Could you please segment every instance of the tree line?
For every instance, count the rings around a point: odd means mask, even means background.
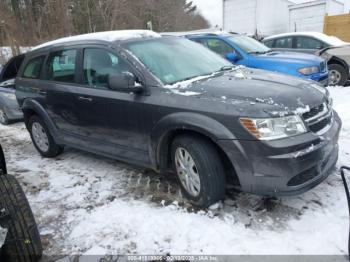
[[[171,31],[182,31],[199,29],[209,27],[208,22],[197,12],[197,8],[191,1],[181,0],[0,0],[0,46],[10,46],[14,47],[23,46],[32,46],[50,40],[72,35],[103,31],[129,29],[145,29],[152,26],[153,30],[158,32]]]

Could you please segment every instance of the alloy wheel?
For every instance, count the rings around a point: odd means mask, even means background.
[[[196,197],[200,194],[200,188],[201,186],[199,172],[193,159],[189,152],[185,149],[181,147],[180,147],[176,149],[175,154],[175,162],[177,174],[183,186],[186,190],[191,196]]]
[[[49,149],[49,140],[47,134],[45,130],[40,123],[36,122],[35,121],[32,125],[32,133],[33,139],[38,148],[43,152],[47,152]]]
[[[335,70],[330,70],[329,73],[329,80],[330,78],[329,84],[333,86],[337,85],[341,80],[341,73],[339,71]]]

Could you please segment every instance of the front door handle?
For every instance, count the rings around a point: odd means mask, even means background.
[[[79,96],[78,99],[84,101],[92,102],[94,100],[92,98],[88,97]]]

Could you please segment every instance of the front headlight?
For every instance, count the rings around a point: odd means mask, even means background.
[[[302,134],[308,132],[300,116],[294,115],[292,116],[283,117],[277,118],[259,119],[245,118],[241,118],[240,121],[247,131],[257,138],[261,140],[272,140],[284,138]]]
[[[2,94],[2,95],[7,98],[12,100],[16,100],[16,98],[15,94],[9,93],[6,93]]]
[[[310,75],[315,73],[319,73],[319,67],[315,66],[311,66],[313,67],[309,67],[301,68],[297,71],[300,71],[298,72],[304,75]]]

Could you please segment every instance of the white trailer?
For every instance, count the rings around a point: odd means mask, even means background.
[[[223,0],[223,30],[228,31],[251,35],[257,33],[264,36],[297,31],[310,31],[323,32],[324,18],[327,15],[337,15],[347,12],[347,8],[345,7],[344,0],[319,0],[306,2],[299,4],[286,0]]]
[[[269,35],[283,33],[287,32],[289,28],[289,18],[288,20],[289,11],[288,6],[294,3],[287,0],[223,0],[223,27],[225,31],[241,33],[252,35],[256,33],[263,35]]]
[[[318,32],[323,32],[324,24],[324,18],[327,14],[330,15],[334,15],[343,14],[345,10],[344,3],[337,0],[319,0],[310,2],[292,5],[289,6],[289,32],[313,31]]]

